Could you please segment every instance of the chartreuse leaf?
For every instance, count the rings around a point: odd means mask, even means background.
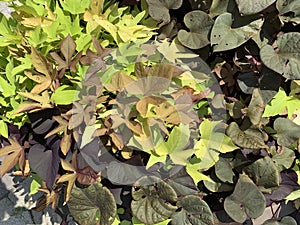
[[[139,221],[134,215],[132,218],[132,221],[133,225],[145,225],[144,223]],[[168,225],[171,220],[172,219],[167,219],[163,221],[158,223],[152,225]],[[117,225],[119,225],[118,223]]]
[[[190,195],[184,197],[179,201],[177,202],[177,206],[182,210],[178,211],[172,215],[172,224],[175,225],[213,225],[214,223],[213,215],[209,207],[205,201],[196,196]]]
[[[254,132],[251,130],[242,131],[236,122],[231,122],[233,123],[230,123],[226,130],[226,134],[230,137],[233,142],[234,143],[239,146],[243,148],[255,149],[259,149],[263,148],[268,149],[268,147],[264,142],[262,135],[258,135],[258,132],[260,131]]]
[[[200,163],[188,163],[186,166],[186,170],[187,172],[191,177],[196,185],[201,181],[204,180],[204,181],[206,180],[212,182],[214,181],[210,178],[210,177],[206,175],[201,172],[200,171]]]
[[[78,98],[79,91],[77,90],[71,89],[73,88],[66,85],[63,85],[61,86],[55,90],[51,96],[50,100],[55,101],[53,102],[57,105],[67,105],[71,104],[75,101],[79,99]]]
[[[146,176],[141,178],[133,185],[132,192],[133,201],[131,203],[131,208],[133,215],[137,217],[140,221],[146,224],[154,224],[165,220],[171,217],[177,208],[172,205],[177,197],[176,193],[171,186],[166,183],[158,177],[150,176]]]
[[[210,17],[209,15],[204,12],[199,10],[195,10],[195,11],[190,12],[185,15],[184,20],[185,25],[190,29],[190,33],[185,30],[180,30],[178,33],[178,40],[185,46],[192,49],[198,49],[204,47],[209,44],[208,35],[214,22]]]
[[[8,127],[6,123],[6,122],[1,119],[0,122],[0,135],[6,138],[8,138]]]
[[[283,217],[281,220],[271,219],[270,219],[264,222],[262,225],[297,225],[297,223],[294,218],[289,216],[287,216]]]
[[[244,26],[236,28],[231,27],[233,22],[232,18],[232,14],[226,12],[218,16],[213,27],[211,31],[211,45],[214,46],[214,52],[224,51],[236,48],[238,47],[256,35],[257,35],[262,25],[262,20],[260,19],[254,21]]]
[[[155,153],[159,155],[160,156],[169,155],[174,164],[184,165],[188,162],[187,158],[191,156],[194,152],[194,150],[184,150],[185,146],[188,144],[190,135],[189,125],[180,125],[173,128],[166,142],[164,141],[160,142],[158,146],[155,146]]]
[[[243,223],[246,219],[248,215],[251,218],[256,218],[263,214],[266,206],[266,201],[264,196],[257,187],[247,175],[241,175],[235,187],[234,192],[230,196],[225,199],[224,204],[224,208],[227,213],[235,222]]]
[[[256,0],[252,1],[240,0],[236,0],[236,2],[238,6],[239,12],[244,15],[248,15],[257,13],[263,10],[274,3],[277,0]]]
[[[75,15],[83,13],[89,8],[90,4],[90,0],[61,0],[60,3],[62,5],[63,9]]]
[[[148,7],[149,13],[152,18],[157,21],[162,22],[163,25],[169,23],[170,21],[169,9],[179,9],[182,4],[183,0],[162,0],[158,1],[146,0]]]
[[[263,114],[263,117],[267,117],[276,116],[282,114],[286,109],[288,113],[288,118],[291,118],[293,114],[296,110],[300,109],[300,99],[296,98],[298,97],[291,96],[287,96],[283,88],[280,88],[278,92],[273,98],[266,106],[265,110]]]
[[[199,130],[200,128],[200,133],[201,137],[199,141],[195,144],[194,148],[195,150],[195,154],[201,161],[199,164],[199,169],[206,170],[213,166],[218,161],[220,153],[225,153],[233,151],[238,148],[231,140],[228,136],[224,134],[225,130],[222,123],[219,121],[210,121],[206,119],[200,124]]]
[[[245,173],[256,183],[256,185],[265,189],[269,189],[272,190],[278,188],[280,180],[280,176],[276,166],[275,164],[269,156],[256,160],[255,162],[248,166],[244,168]]]
[[[114,197],[108,188],[104,187],[101,183],[97,182],[86,188],[79,188],[75,184],[72,190],[69,202],[67,204],[71,214],[75,219],[77,221],[82,225],[95,225],[99,224],[104,225],[110,225],[113,223],[116,216],[117,209],[116,204]]]
[[[292,121],[286,118],[277,118],[274,123],[274,128],[277,132],[277,141],[279,145],[285,146],[289,146],[299,139],[300,135],[300,126],[296,124]]]
[[[296,79],[300,79],[300,33],[296,32],[290,32],[284,34],[279,37],[276,42],[277,46],[276,50],[270,45],[265,45],[261,48],[260,52],[260,56],[264,64],[269,68],[280,74],[284,77],[291,80]]]

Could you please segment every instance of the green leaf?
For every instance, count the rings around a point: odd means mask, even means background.
[[[209,11],[209,16],[210,14],[211,18],[214,18],[216,16],[218,16],[223,13],[227,12],[227,8],[230,1],[231,0],[213,0]]]
[[[269,117],[279,115],[283,112],[286,106],[287,98],[287,96],[283,88],[280,88],[278,92],[273,98],[266,106],[265,110],[263,114],[263,117]]]
[[[89,8],[90,4],[90,0],[60,0],[60,4],[62,5],[63,9],[75,15],[83,13]]]
[[[132,218],[132,221],[133,225],[146,225],[144,223],[139,221],[134,215]],[[169,219],[165,220],[161,222],[154,224],[152,225],[168,225],[171,220],[172,219]]]
[[[280,74],[284,77],[291,80],[296,79],[300,79],[300,45],[299,47],[300,39],[300,33],[296,32],[290,32],[282,35],[277,39],[276,44],[277,47],[275,51],[271,45],[265,45],[261,48],[260,52],[260,56],[263,62],[266,66]]]
[[[6,138],[8,138],[8,127],[6,123],[7,122],[5,122],[2,120],[0,120],[0,135]]]
[[[288,200],[289,201],[293,201],[300,198],[300,190],[296,190],[292,192],[285,198],[287,203]]]
[[[247,15],[254,14],[260,12],[265,9],[269,6],[273,4],[276,0],[254,0],[250,1],[244,0],[236,0],[236,2],[238,6],[239,12],[243,15]]]
[[[191,195],[188,195],[183,198],[179,201],[177,203],[178,208],[182,209],[172,215],[172,224],[175,225],[212,225],[214,224],[214,220],[213,215],[209,207],[205,201],[200,199],[199,197]]]
[[[214,165],[218,161],[220,153],[225,153],[233,151],[239,147],[234,145],[230,138],[225,134],[224,124],[219,121],[210,121],[206,119],[200,124],[199,130],[200,128],[201,139],[196,143],[194,147],[195,151],[195,155],[201,160],[199,169],[204,169],[204,170],[208,169]]]
[[[155,154],[156,152],[159,156],[168,155],[169,155],[171,159],[175,164],[184,165],[187,163],[187,158],[191,156],[192,155],[194,151],[184,150],[184,147],[188,144],[190,135],[189,125],[180,125],[173,128],[166,142],[165,141],[161,142],[158,146],[155,146]],[[178,156],[180,155],[181,157]]]
[[[274,153],[272,159],[277,167],[277,168],[280,172],[284,170],[288,169],[292,166],[294,161],[296,157],[295,156],[295,152],[292,150],[288,148],[283,146],[279,152]]]
[[[265,106],[264,100],[261,93],[260,89],[256,88],[253,91],[251,100],[249,105],[248,108],[247,116],[248,116],[252,124],[256,126],[260,125],[261,119],[264,112]]]
[[[36,174],[32,174],[29,176],[33,178],[33,179],[30,185],[30,189],[29,196],[33,195],[37,193],[41,187],[42,183],[42,179],[37,175]]]
[[[216,175],[222,182],[226,182],[233,183],[234,172],[233,171],[233,167],[230,162],[230,159],[224,158],[222,157],[221,156],[215,166],[215,171]]]
[[[17,88],[13,85],[12,85],[5,79],[1,76],[0,77],[0,94],[1,92],[4,97],[11,97],[15,95],[15,90]]]
[[[171,186],[166,183],[157,177],[151,176],[146,176],[139,179],[133,186],[132,190],[132,194],[133,200],[131,204],[132,213],[142,222],[146,224],[153,224],[164,221],[170,217],[175,211],[177,207],[173,206],[171,203],[173,203],[177,197],[176,193]]]
[[[287,216],[283,217],[281,220],[271,219],[270,219],[264,222],[262,225],[297,225],[297,223],[294,218],[289,216]]]
[[[279,145],[285,146],[289,146],[299,139],[300,135],[300,126],[296,124],[292,121],[288,119],[284,118],[277,118],[274,123],[274,129],[276,130],[277,134],[277,141]]]
[[[266,189],[270,189],[272,190],[278,188],[280,180],[280,175],[275,164],[269,156],[256,160],[255,162],[248,166],[244,168],[245,173],[255,182],[257,186],[262,187]]]
[[[214,22],[210,17],[210,16],[202,11],[198,10],[197,10],[190,12],[185,15],[184,20],[186,27],[190,29],[190,33],[185,30],[180,30],[178,33],[178,40],[185,46],[192,49],[197,49],[202,48],[209,44],[208,35]]]
[[[164,25],[170,22],[170,18],[169,9],[179,9],[182,4],[183,0],[162,0],[156,1],[150,0],[146,0],[147,4],[148,4],[148,8],[150,16],[155,20],[161,22],[163,26]]]
[[[250,130],[243,131],[241,130],[236,122],[231,122],[233,123],[230,123],[226,130],[226,134],[230,137],[233,142],[234,143],[239,146],[243,148],[255,149],[259,149],[263,148],[268,149],[268,147],[264,142],[262,135],[258,135],[257,132],[253,132]]]
[[[9,25],[9,22],[5,16],[1,13],[0,14],[0,35],[2,36],[6,36],[6,34],[12,34],[12,30]]]
[[[233,193],[225,199],[224,204],[224,208],[227,213],[235,222],[243,223],[246,219],[248,215],[251,218],[256,218],[263,214],[266,206],[266,201],[264,196],[257,187],[247,175],[241,175],[237,183]]]
[[[51,96],[51,100],[57,105],[67,105],[71,104],[75,101],[79,99],[78,98],[79,91],[77,90],[70,89],[73,88],[66,85],[63,85],[56,89]]]
[[[104,225],[111,225],[115,218],[117,210],[115,199],[109,189],[103,186],[97,182],[86,188],[80,188],[74,185],[71,193],[70,199],[67,204],[71,214],[75,219],[77,221],[82,225],[95,225],[99,224]],[[100,212],[100,220],[96,221],[98,216]]]
[[[300,9],[299,2],[296,0],[277,0],[276,5],[277,8],[279,12],[281,18],[286,22],[295,22],[299,24],[300,22]],[[288,15],[285,15],[286,14]]]
[[[232,14],[228,13],[224,13],[217,17],[217,18],[211,32],[211,45],[214,46],[214,52],[224,51],[236,48],[238,47],[256,35],[257,35],[262,25],[262,20],[260,19],[254,21],[244,26],[236,28],[231,27],[233,22],[232,18]]]

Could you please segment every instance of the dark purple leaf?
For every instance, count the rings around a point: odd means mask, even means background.
[[[272,192],[272,194],[266,194],[265,196],[267,201],[267,205],[273,202],[274,201],[280,201],[282,200],[290,194],[291,192],[296,190],[300,188],[300,187],[297,182],[297,175],[294,171],[290,170],[281,173],[281,181],[278,189]]]
[[[59,149],[60,141],[57,136],[51,136],[51,137],[47,139],[47,145],[36,144],[31,147],[28,155],[29,163],[34,172],[36,172],[46,183],[48,189],[51,190],[55,180],[59,167],[59,162],[60,162],[58,150],[59,152]]]

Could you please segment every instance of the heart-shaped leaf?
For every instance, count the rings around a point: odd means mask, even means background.
[[[274,123],[274,128],[277,132],[277,133],[278,136],[277,141],[279,145],[288,146],[292,144],[297,140],[299,139],[300,135],[300,126],[296,124],[292,121],[286,118],[277,118]]]
[[[232,122],[227,128],[226,133],[232,140],[235,144],[243,148],[255,149],[259,149],[264,148],[268,149],[268,147],[264,142],[264,140],[262,136],[257,134],[257,132],[245,131],[240,130],[240,129],[237,123],[236,122]]]
[[[218,161],[215,166],[215,171],[216,175],[222,182],[226,182],[233,183],[234,172],[233,171],[233,167],[230,162],[231,159],[223,158],[225,157],[220,157]]]
[[[299,24],[300,22],[300,6],[298,0],[277,0],[276,4],[276,8],[278,9],[281,18],[286,22],[295,22]],[[286,14],[288,15],[285,15]]]
[[[184,18],[184,22],[186,26],[186,27],[190,29],[190,32],[189,32],[185,30],[180,30],[178,33],[178,40],[185,46],[192,49],[197,49],[202,48],[209,44],[208,35],[214,22],[210,17],[209,15],[204,12],[199,10],[195,10],[186,14]]]
[[[238,6],[239,12],[244,15],[248,15],[253,14],[260,12],[265,9],[269,6],[273,4],[276,0],[254,0],[250,1],[244,0],[236,0],[236,2]]]
[[[75,185],[72,190],[69,202],[67,204],[72,216],[82,225],[111,225],[115,218],[117,209],[115,200],[111,192],[99,182],[97,182],[86,188],[80,188]]]
[[[29,163],[33,170],[46,182],[48,190],[52,190],[52,187],[59,168],[59,161],[60,163],[59,154],[58,152],[59,148],[60,142],[56,135],[51,137],[47,139],[49,146],[44,146],[40,144],[36,144],[31,147],[28,155]]]
[[[164,25],[170,22],[169,8],[170,9],[179,9],[182,4],[183,0],[160,0],[156,1],[150,0],[146,0],[146,1],[148,5],[149,13],[152,18],[157,21],[162,22],[162,25]]]
[[[270,157],[266,156],[266,157],[260,159],[256,161],[250,165],[244,168],[245,173],[255,182],[257,186],[260,186],[266,189],[276,189],[279,185],[280,177],[279,172],[275,164]]]
[[[217,17],[217,18],[211,32],[211,45],[214,46],[214,52],[224,51],[232,49],[238,47],[256,35],[257,35],[262,25],[262,20],[260,19],[254,21],[244,26],[236,28],[232,28],[232,24],[233,22],[232,18],[232,14],[228,13],[224,13]]]
[[[261,48],[260,52],[260,56],[263,62],[266,66],[280,74],[284,77],[288,79],[300,79],[300,33],[296,32],[290,32],[282,35],[278,38],[276,42],[277,46],[275,50],[271,45],[265,45]]]
[[[170,217],[175,211],[177,207],[173,206],[172,204],[175,200],[177,196],[176,193],[172,187],[157,177],[151,176],[146,176],[139,179],[133,186],[132,190],[132,194],[133,200],[131,204],[131,208],[134,215],[142,222],[146,224],[154,224],[165,220]]]
[[[189,195],[182,198],[178,203],[177,201],[177,205],[181,210],[173,214],[172,219],[172,224],[175,225],[198,225],[202,224],[209,225],[215,224],[214,223],[213,215],[209,207],[205,201],[200,199],[199,197],[191,195]]]
[[[225,210],[232,219],[237,222],[242,223],[246,220],[247,216],[251,218],[256,218],[263,214],[266,206],[266,201],[264,196],[257,187],[247,175],[240,175],[240,177],[233,192],[230,196],[226,198],[224,202],[224,206]]]
[[[284,216],[281,220],[271,219],[266,221],[261,225],[297,225],[297,223],[293,217],[287,216],[285,218]]]
[[[282,149],[274,154],[273,155],[272,159],[277,167],[277,168],[280,172],[284,170],[289,169],[292,165],[294,161],[295,157],[295,152],[292,150],[288,148],[283,146]]]

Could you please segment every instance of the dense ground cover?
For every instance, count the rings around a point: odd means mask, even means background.
[[[267,0],[263,1],[221,0],[204,1],[160,0],[130,0],[116,1],[94,0],[20,0],[10,6],[14,10],[9,18],[0,15],[0,137],[2,145],[0,155],[5,157],[0,167],[1,176],[13,169],[16,176],[30,177],[32,181],[29,195],[45,192],[34,210],[40,210],[50,205],[63,215],[70,213],[78,223],[84,225],[136,224],[182,225],[248,223],[264,214],[270,208],[274,217],[266,218],[265,224],[295,224],[300,221],[299,206],[300,96],[300,9],[297,0]]]

